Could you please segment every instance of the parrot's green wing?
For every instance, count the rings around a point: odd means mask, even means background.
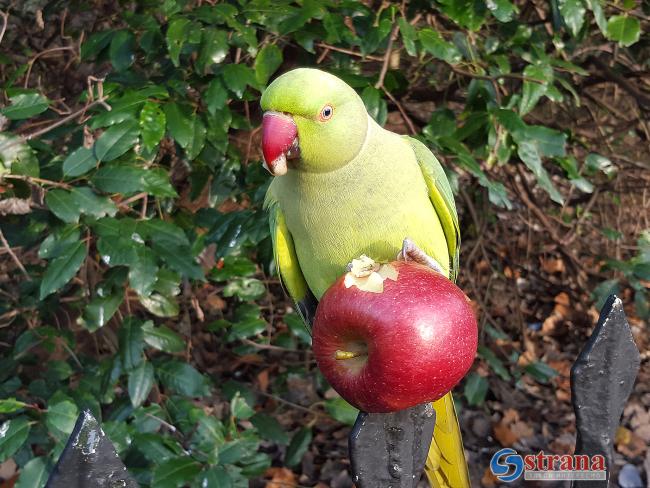
[[[436,426],[426,465],[426,473],[432,488],[469,488],[470,485],[459,426],[451,392],[433,404],[436,411]],[[459,222],[451,187],[440,163],[430,150],[421,142],[411,137],[406,137],[412,147],[426,183],[431,201],[441,223],[446,240],[450,258],[450,269],[449,278],[455,282],[458,272],[460,237]]]
[[[286,291],[296,304],[297,310],[306,325],[311,326],[318,302],[309,288],[301,270],[294,246],[293,239],[286,224],[285,218],[278,203],[269,191],[266,197],[264,206],[269,211],[269,221],[274,253],[274,259],[278,274]]]
[[[431,201],[441,223],[448,247],[450,259],[450,279],[455,282],[458,272],[458,266],[460,243],[460,233],[459,222],[451,187],[443,169],[436,157],[423,143],[416,139],[406,136],[405,137],[412,147],[426,183]]]

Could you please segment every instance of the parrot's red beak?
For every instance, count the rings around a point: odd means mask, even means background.
[[[280,176],[286,174],[287,170],[287,159],[295,158],[299,156],[298,136],[297,126],[291,117],[278,112],[268,111],[263,114],[262,133],[262,145],[264,160],[264,166],[273,176]]]

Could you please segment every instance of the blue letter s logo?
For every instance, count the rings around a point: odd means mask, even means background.
[[[515,450],[508,448],[504,448],[495,453],[492,458],[490,464],[490,469],[500,482],[512,482],[519,478],[523,472],[524,466],[523,459]],[[510,471],[510,467],[515,468],[511,474],[506,474]],[[503,456],[503,463],[500,461]]]

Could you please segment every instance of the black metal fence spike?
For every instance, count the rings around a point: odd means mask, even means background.
[[[412,488],[417,485],[423,472],[435,425],[435,409],[428,403],[394,413],[376,414],[360,413],[349,436],[349,448],[353,480],[356,486],[360,488]]]
[[[605,458],[607,470],[607,481],[573,481],[572,488],[594,488],[609,486],[610,470],[613,464],[613,444],[615,435],[624,407],[631,392],[640,366],[640,356],[625,315],[621,300],[613,294],[608,299],[602,309],[598,323],[591,336],[579,355],[571,370],[571,380],[572,400],[575,412],[577,429],[576,454],[601,455]]]
[[[63,451],[46,484],[46,488],[137,488],[138,484],[130,476],[125,466],[118,456],[114,446],[102,430],[99,424],[90,411],[86,410],[80,413],[74,428]]]

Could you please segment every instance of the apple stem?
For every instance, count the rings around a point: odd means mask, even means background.
[[[357,352],[345,351],[337,350],[335,354],[335,359],[340,360],[350,359],[361,356],[367,354],[363,352]]]

